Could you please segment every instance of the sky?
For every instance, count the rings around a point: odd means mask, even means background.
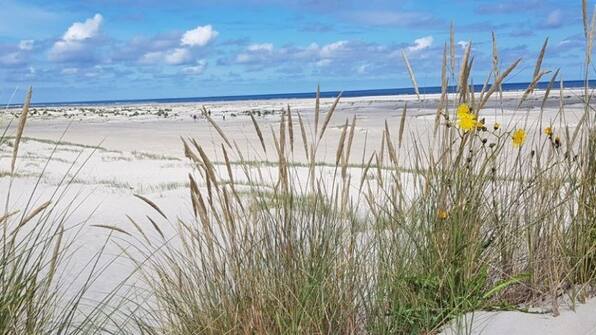
[[[408,55],[420,86],[439,86],[443,48],[449,37],[450,23],[454,24],[458,58],[462,55],[464,46],[471,42],[474,63],[472,78],[475,83],[483,83],[491,67],[491,32],[495,32],[502,69],[521,56],[522,62],[508,82],[526,82],[531,80],[536,57],[545,39],[550,38],[543,67],[552,70],[560,68],[564,80],[581,79],[585,43],[581,12],[581,0],[505,0],[501,1],[457,0],[201,0],[190,1],[124,0],[49,1],[27,0],[0,0],[0,103],[19,102],[28,86],[34,87],[33,102],[42,102],[191,97],[304,92],[313,92],[319,83],[322,91],[410,87],[411,83],[402,59],[402,51]]]

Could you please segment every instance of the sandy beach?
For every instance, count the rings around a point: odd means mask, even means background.
[[[278,130],[281,114],[289,105],[293,112],[300,113],[307,128],[313,123],[314,99],[291,99],[284,100],[240,101],[226,102],[167,104],[150,104],[47,107],[36,107],[30,116],[26,136],[55,141],[64,133],[63,141],[92,146],[100,145],[106,149],[122,151],[138,151],[182,158],[181,137],[191,137],[202,143],[210,143],[217,147],[219,139],[216,132],[202,115],[204,106],[232,141],[236,141],[247,153],[258,152],[257,138],[248,113],[253,114],[263,129],[263,133],[268,145],[272,145],[271,128]],[[376,147],[380,142],[380,135],[386,120],[391,128],[397,129],[402,112],[406,108],[408,131],[422,140],[430,138],[426,132],[433,123],[440,94],[422,95],[421,101],[414,95],[341,98],[330,127],[336,134],[340,133],[346,118],[356,117],[358,132],[363,135],[355,138],[358,143],[355,148],[359,153],[365,151],[364,138],[367,137],[368,147]],[[502,101],[491,99],[480,116],[488,125],[498,122],[503,125],[521,122],[526,125],[538,124],[544,91],[537,90],[529,96],[518,111],[517,105],[523,92],[504,92]],[[576,123],[583,109],[580,98],[582,91],[577,89],[567,89],[562,93],[565,104],[565,120],[572,126]],[[552,89],[541,117],[544,122],[560,123],[562,118],[558,115],[560,91]],[[323,139],[322,147],[336,148],[336,137],[330,135]],[[321,112],[326,113],[336,99],[326,98],[321,100]],[[11,114],[19,113],[20,109],[7,109],[1,116],[4,123],[11,121]],[[298,119],[294,120],[296,142],[300,141]],[[303,150],[296,150],[296,161],[303,161]]]
[[[314,114],[314,99],[299,100],[278,100],[172,104],[41,107],[34,108],[24,133],[25,139],[21,145],[10,201],[11,205],[26,204],[34,189],[33,203],[51,197],[69,205],[63,213],[68,226],[76,233],[76,243],[79,247],[73,267],[84,267],[83,261],[94,254],[106,241],[108,232],[91,225],[108,225],[130,229],[128,217],[141,220],[147,211],[147,205],[133,195],[140,194],[155,201],[171,220],[191,221],[193,216],[191,202],[188,194],[188,174],[193,171],[193,165],[185,157],[181,139],[195,139],[205,150],[221,175],[226,175],[224,159],[221,155],[222,138],[202,114],[203,105],[228,137],[245,155],[244,160],[257,162],[269,175],[262,187],[272,188],[277,177],[276,156],[272,133],[278,133],[282,113],[289,105],[294,115],[294,138],[292,158],[298,181],[305,180],[308,174],[297,115],[301,116],[306,125],[312,125]],[[328,131],[319,148],[320,163],[333,165],[335,159],[337,143],[346,121],[356,117],[356,131],[350,161],[353,165],[348,171],[357,181],[368,158],[380,144],[385,125],[397,136],[401,116],[406,105],[405,152],[416,141],[430,144],[433,140],[432,132],[439,95],[428,95],[419,101],[416,96],[397,96],[350,98],[341,99]],[[593,301],[578,307],[578,313],[566,312],[556,318],[514,312],[500,313],[480,313],[475,320],[481,320],[482,328],[474,328],[471,334],[502,334],[512,322],[526,325],[526,329],[538,330],[537,318],[547,318],[549,322],[539,322],[543,334],[568,334],[569,327],[577,327],[575,334],[596,334],[596,317],[589,321],[590,315],[596,315],[596,305]],[[517,104],[522,92],[505,92],[502,100],[492,99],[479,118],[484,118],[487,124],[524,124],[535,127],[540,121],[555,124],[562,122],[559,112],[559,91],[552,91],[541,112],[544,91],[537,91],[517,110]],[[99,295],[125,278],[132,271],[127,261],[116,261],[93,289]],[[561,93],[565,98],[565,124],[575,125],[584,109],[577,90],[567,90]],[[8,189],[11,146],[5,145],[0,148],[0,197],[5,198]],[[263,131],[267,153],[263,151],[248,113],[253,113]],[[8,109],[2,112],[0,119],[3,125],[12,122],[7,134],[13,133],[16,120],[13,116],[17,111]],[[117,244],[108,243],[106,255],[118,256],[121,252]],[[234,177],[237,184],[247,183],[240,168],[235,166]],[[168,237],[176,230],[160,217],[159,222]],[[328,111],[335,99],[321,99],[321,111]],[[307,127],[307,136],[313,136],[313,128]],[[263,167],[263,162],[271,162],[270,167]],[[232,161],[239,161],[239,157],[233,155]]]

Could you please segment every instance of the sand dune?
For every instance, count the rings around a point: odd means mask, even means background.
[[[44,170],[34,199],[40,199],[51,194],[58,188],[64,188],[63,177],[70,181],[70,194],[79,206],[68,219],[71,224],[108,224],[131,229],[126,217],[143,218],[146,208],[132,194],[143,194],[157,202],[168,216],[184,220],[192,218],[188,196],[188,173],[194,168],[184,157],[181,138],[193,138],[207,149],[212,161],[221,165],[223,158],[218,151],[223,141],[201,112],[202,105],[194,104],[168,105],[95,106],[36,108],[25,131],[27,138],[19,154],[17,176],[13,185],[12,205],[25,203],[38,180],[39,173]],[[380,143],[386,120],[396,134],[404,104],[408,103],[406,131],[421,142],[430,142],[437,100],[437,96],[430,95],[418,102],[413,96],[366,97],[342,99],[319,150],[322,164],[334,162],[336,145],[345,121],[355,116],[357,120],[357,133],[352,150],[351,162],[356,165],[363,163]],[[246,161],[276,161],[271,131],[278,129],[281,111],[288,105],[302,116],[308,125],[312,123],[314,102],[310,100],[279,100],[206,103],[205,107],[233,142],[246,153]],[[596,300],[592,299],[574,311],[564,310],[558,318],[548,314],[526,314],[518,312],[478,312],[473,315],[472,334],[596,334]],[[542,92],[536,92],[520,110],[514,112],[520,92],[506,92],[502,103],[493,101],[480,117],[486,119],[487,124],[498,122],[504,125],[518,123],[535,125],[540,123]],[[79,238],[83,256],[91,254],[105,241],[106,232],[99,229],[86,229]],[[565,122],[573,126],[583,109],[576,98],[578,91],[569,90],[562,93],[570,98],[565,107]],[[6,197],[11,147],[0,147],[0,197]],[[543,122],[560,123],[558,92],[553,92],[542,112]],[[307,174],[307,168],[299,166],[306,161],[296,120],[296,142],[292,159],[299,177]],[[128,264],[116,264],[116,272],[95,289],[102,291],[125,277]],[[269,150],[263,153],[249,117],[249,111],[255,115],[265,133],[265,142]],[[0,119],[4,124],[11,119],[13,110],[7,110]],[[322,110],[327,111],[334,99],[323,99]],[[269,170],[271,183],[275,180],[276,167],[270,166]],[[236,182],[242,183],[242,171],[235,170]],[[349,171],[356,176],[362,172],[362,168],[354,167]],[[174,229],[166,230],[166,234],[174,234]],[[108,252],[117,255],[115,247]]]

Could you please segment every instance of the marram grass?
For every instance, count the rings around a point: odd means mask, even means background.
[[[487,123],[484,116],[489,99],[502,99],[501,85],[521,61],[517,60],[502,70],[493,35],[493,71],[480,92],[474,92],[470,83],[473,57],[469,46],[456,73],[453,45],[444,48],[442,90],[429,145],[409,133],[405,105],[398,130],[385,125],[380,147],[362,160],[362,164],[349,163],[357,119],[343,121],[333,164],[320,164],[318,148],[340,102],[339,97],[327,112],[321,110],[317,92],[313,124],[306,124],[302,116],[287,109],[281,117],[280,127],[271,129],[273,141],[271,146],[264,140],[262,127],[251,118],[263,152],[275,151],[277,162],[252,162],[213,120],[209,120],[221,138],[224,168],[218,169],[199,142],[185,138],[185,154],[195,167],[189,179],[195,222],[173,222],[179,233],[157,249],[148,245],[138,264],[155,297],[155,306],[146,309],[138,324],[145,333],[182,335],[189,334],[431,334],[439,332],[442,326],[465,313],[482,309],[518,309],[537,304],[558,315],[560,296],[581,302],[593,295],[596,275],[595,155],[596,131],[588,94],[583,96],[585,111],[578,126],[566,125],[563,94],[556,122],[544,120],[514,124]],[[546,41],[537,59],[531,84],[516,104],[518,114],[539,80],[551,72],[542,69]],[[450,74],[457,79],[458,94],[447,94]],[[294,151],[303,149],[307,162],[291,162]],[[548,99],[559,72],[553,72],[543,102]],[[406,60],[411,77],[414,82],[413,66]],[[272,187],[268,177],[276,169]],[[244,180],[237,184],[239,170]]]
[[[14,136],[8,136],[8,125],[0,136],[0,146],[5,145],[13,151],[10,157],[10,170],[0,177],[8,179],[6,198],[1,201],[0,212],[0,335],[105,334],[111,332],[124,332],[125,327],[119,323],[121,314],[115,297],[121,286],[115,287],[101,299],[90,300],[88,293],[94,281],[104,272],[98,265],[104,249],[98,250],[96,255],[88,260],[85,270],[77,274],[69,273],[68,265],[72,257],[79,257],[75,252],[76,240],[85,222],[77,224],[69,223],[71,216],[84,199],[74,199],[69,202],[63,200],[64,195],[68,192],[79,171],[74,168],[74,162],[67,170],[53,192],[40,200],[36,200],[40,195],[37,188],[43,177],[43,173],[33,176],[36,180],[23,206],[16,206],[11,196],[14,179],[24,176],[18,172],[19,151],[20,145],[27,138],[23,136],[29,111],[32,90],[29,88],[16,128]],[[74,279],[84,283],[79,287],[71,286]],[[46,165],[53,160],[56,146],[48,159]]]

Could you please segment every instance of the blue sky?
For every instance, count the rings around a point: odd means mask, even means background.
[[[401,58],[402,49],[408,54],[421,86],[438,86],[443,45],[449,38],[449,24],[454,22],[460,55],[464,44],[471,40],[475,57],[473,80],[482,84],[490,67],[491,31],[496,33],[503,67],[520,56],[525,60],[509,81],[516,82],[531,80],[535,58],[545,38],[550,37],[544,68],[561,68],[563,79],[581,79],[584,47],[580,0],[517,0],[511,1],[423,0],[198,0],[193,1],[119,0],[54,1],[0,0],[0,102],[8,102],[15,91],[18,98],[30,84],[34,89],[34,102],[231,95],[312,91],[319,82],[323,90],[344,90],[411,86]]]

